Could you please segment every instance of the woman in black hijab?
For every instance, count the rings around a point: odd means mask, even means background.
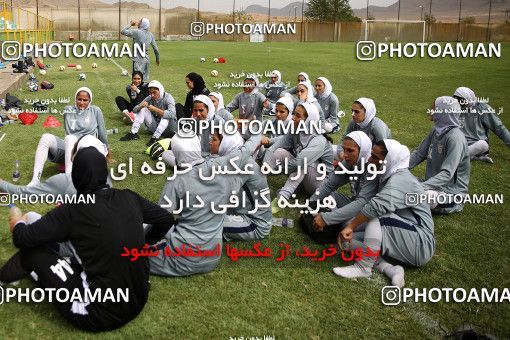
[[[134,262],[130,256],[120,256],[128,250],[136,249],[139,253],[146,242],[153,243],[144,236],[143,223],[152,223],[151,232],[157,241],[163,236],[174,223],[172,215],[157,205],[150,202],[130,190],[119,190],[111,188],[106,184],[108,173],[105,157],[92,146],[78,151],[74,159],[72,173],[73,183],[79,195],[93,195],[95,202],[91,204],[84,203],[77,199],[78,203],[64,204],[54,209],[33,223],[27,224],[22,216],[13,217],[9,220],[14,244],[20,250],[0,271],[0,282],[9,283],[33,272],[38,285],[44,288],[66,289],[71,297],[78,290],[84,297],[88,289],[92,295],[99,290],[99,294],[104,297],[109,290],[119,299],[87,302],[79,301],[53,301],[60,313],[71,323],[78,328],[91,331],[104,331],[120,327],[136,317],[141,312],[148,298],[149,284],[149,266],[147,257],[140,257]],[[50,247],[62,242],[70,242],[76,256],[67,261]],[[119,291],[129,296],[127,300],[118,297]]]
[[[115,101],[117,106],[124,116],[125,119],[129,119],[132,123],[134,120],[135,114],[132,112],[134,107],[141,103],[145,98],[149,96],[148,85],[147,83],[143,82],[143,73],[139,71],[134,71],[132,75],[132,82],[126,86],[126,92],[128,96],[129,100],[127,100],[121,96],[116,96]]]
[[[186,74],[185,80],[186,84],[190,91],[187,94],[184,106],[178,102],[176,105],[176,109],[177,119],[184,118],[190,118],[193,105],[194,97],[198,95],[204,95],[208,96],[210,92],[206,87],[205,82],[201,75],[194,72]]]

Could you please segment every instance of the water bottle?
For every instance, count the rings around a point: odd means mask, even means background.
[[[16,160],[15,165],[15,169],[12,175],[12,180],[13,182],[17,182],[20,178],[19,164],[19,160]]]
[[[106,130],[106,133],[107,135],[112,134],[117,134],[119,132],[118,128],[112,128],[114,129],[110,129]]]
[[[278,226],[290,228],[293,228],[294,224],[294,223],[293,219],[283,218],[273,218],[272,221],[272,225],[274,226]]]

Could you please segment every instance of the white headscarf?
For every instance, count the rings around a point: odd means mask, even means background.
[[[158,101],[164,97],[165,91],[164,87],[163,86],[160,82],[156,80],[149,81],[148,88],[154,87],[152,88],[158,88],[158,89],[160,93],[160,97],[158,100]]]
[[[218,100],[218,104],[217,111],[218,111],[224,108],[224,102],[223,95],[221,93],[217,92],[212,92],[208,95],[210,96],[214,96]]]
[[[145,18],[142,18],[140,21],[139,25],[139,29],[145,30],[149,30],[150,28],[150,23],[149,19]]]
[[[438,97],[435,101],[435,111],[433,114],[433,118],[435,126],[434,128],[437,134],[437,135],[441,135],[453,127],[458,127],[461,110],[460,103],[452,97],[447,96]]]
[[[312,103],[318,100],[314,97],[314,91],[313,87],[310,82],[301,82],[297,85],[302,85],[306,87],[308,91],[307,95],[306,102],[311,103]],[[298,96],[299,98],[299,95]]]
[[[370,139],[364,132],[360,131],[353,131],[346,135],[346,137],[353,139],[360,149],[358,158],[358,162],[359,164],[363,158],[365,163],[366,163],[371,155],[372,145],[372,143]]]
[[[89,147],[93,147],[106,157],[108,153],[108,150],[105,144],[104,144],[97,138],[92,135],[86,135],[80,139],[77,146],[76,151]]]
[[[212,101],[208,96],[204,95],[196,95],[198,96],[194,96],[193,102],[198,101],[206,105],[208,109],[208,113],[207,120],[209,120],[209,121],[213,119],[215,114],[215,110],[214,105]]]
[[[367,127],[370,122],[372,121],[376,114],[376,108],[375,104],[373,100],[369,98],[365,98],[361,97],[363,98],[358,98],[356,101],[360,103],[364,107],[365,111],[365,118],[363,122],[356,124],[358,125],[362,128],[363,128]]]
[[[92,92],[88,87],[81,87],[76,91],[75,96],[75,104],[77,108],[77,106],[76,99],[79,93],[83,91],[87,93],[89,95],[90,99],[87,107],[86,108],[86,109],[89,108],[92,103],[92,97],[93,99]]]
[[[322,94],[319,94],[319,97],[323,99],[323,98],[327,98],[332,92],[332,86],[330,82],[327,78],[323,77],[320,77],[316,80],[319,80],[323,82],[325,86],[325,88]]]
[[[273,70],[271,74],[272,77],[277,77],[277,81],[276,79],[275,83],[281,82],[282,78],[281,76],[281,72],[277,70]]]
[[[310,126],[312,121],[319,122],[320,118],[320,115],[318,109],[315,105],[308,102],[302,102],[297,105],[302,105],[305,109],[307,113],[307,117],[304,124],[310,130],[307,132],[311,132]],[[300,142],[303,147],[306,147],[311,139],[311,138],[315,136],[315,134],[314,133],[310,133],[306,134],[305,132],[301,131],[300,130],[299,135]]]
[[[310,79],[307,73],[303,72],[300,72],[298,75],[298,79],[301,74],[304,78],[305,76],[305,82],[310,82]]]
[[[384,139],[383,141],[385,145],[388,152],[385,158],[386,164],[386,170],[382,177],[380,181],[383,182],[387,179],[391,177],[395,172],[401,169],[407,169],[409,166],[410,156],[410,152],[407,146],[401,144],[397,141],[392,139]]]
[[[218,154],[219,156],[223,156],[227,155],[236,150],[244,144],[244,140],[239,132],[235,132],[237,133],[231,135],[227,134],[223,134],[221,142],[219,147]]]
[[[202,156],[201,149],[201,145],[200,140],[198,136],[194,136],[190,138],[181,137],[177,134],[175,134],[171,142],[172,151],[174,154],[177,165],[181,166],[184,164],[188,164],[195,165],[203,162],[204,160]]]
[[[289,113],[286,120],[285,119],[286,122],[291,120],[294,109],[294,101],[290,98],[285,96],[280,98],[279,98],[276,104],[283,104],[289,111]],[[276,110],[276,106],[275,104],[275,108]]]
[[[462,98],[468,101],[467,105],[470,107],[474,106],[475,103],[476,105],[477,99],[474,92],[474,91],[469,88],[465,87],[460,87],[455,90],[454,95],[455,96]]]

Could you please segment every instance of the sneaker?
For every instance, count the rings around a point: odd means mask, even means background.
[[[263,116],[276,116],[276,112],[271,109],[263,109]]]
[[[489,163],[491,164],[495,163],[494,162],[491,157],[490,157],[487,155],[480,155],[482,156],[478,156],[474,157],[474,160],[476,160]]]
[[[126,118],[127,119],[133,123],[135,119],[135,114],[132,112],[126,112],[128,113],[123,113],[123,114]]]
[[[137,140],[139,139],[139,135],[136,133],[134,133],[134,134],[130,132],[125,135],[125,136],[120,138],[120,141],[124,141]]]
[[[146,146],[150,146],[154,144],[155,143],[161,139],[159,138],[157,138],[153,136],[147,143]]]
[[[24,269],[21,264],[20,252],[18,252],[12,256],[0,269],[0,282],[3,284],[13,283],[22,279],[29,276],[29,272]]]

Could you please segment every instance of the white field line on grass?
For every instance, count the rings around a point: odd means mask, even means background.
[[[98,76],[100,85],[104,92],[105,93],[107,94],[108,98],[115,98],[111,92],[108,85],[107,87],[105,84],[105,81],[101,75],[101,72],[95,71],[98,69],[96,69],[92,72]],[[110,108],[111,107],[113,111],[111,112],[117,112],[118,110],[118,108],[115,103],[115,100],[109,100],[110,104]],[[120,67],[118,64],[117,65]]]
[[[115,64],[121,71],[122,71],[126,70],[116,62],[113,58],[109,58],[109,60]]]
[[[444,336],[445,334],[443,330],[440,326],[440,323],[425,312],[416,302],[409,301],[404,304],[401,304],[397,307],[404,310],[407,315],[408,315],[416,322],[426,330],[432,334],[437,335]],[[382,274],[377,271],[377,275],[374,271],[369,281],[373,286],[377,286],[379,288],[379,292],[381,292],[382,288],[391,284],[387,282],[386,277]],[[394,308],[396,307],[387,306],[387,308]]]

